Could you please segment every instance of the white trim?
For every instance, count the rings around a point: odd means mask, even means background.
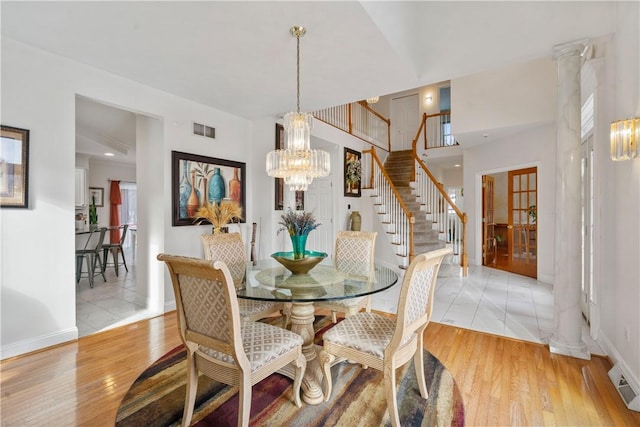
[[[4,359],[42,349],[70,341],[77,340],[79,335],[78,328],[74,326],[73,327],[57,331],[53,333],[42,335],[38,337],[10,344],[0,348],[0,359],[4,361]]]

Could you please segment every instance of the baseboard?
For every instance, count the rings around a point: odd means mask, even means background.
[[[77,340],[79,335],[77,327],[74,327],[48,334],[11,344],[0,346],[0,360],[32,352],[70,341]]]
[[[605,351],[612,363],[621,373],[625,378],[633,390],[637,393],[640,391],[640,382],[637,376],[636,377],[625,361],[610,340],[600,331],[598,342]]]
[[[175,300],[171,300],[173,301],[166,301],[164,305],[164,313],[171,312],[169,311],[174,311],[177,309]]]

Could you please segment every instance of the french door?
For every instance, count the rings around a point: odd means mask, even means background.
[[[483,265],[492,265],[496,263],[497,249],[496,245],[495,230],[494,206],[495,190],[495,180],[493,176],[487,175],[482,176],[483,214],[482,220],[483,226]]]
[[[537,167],[508,171],[508,214],[509,222],[507,228],[508,238],[510,243],[509,250],[510,271],[515,273],[537,278]]]

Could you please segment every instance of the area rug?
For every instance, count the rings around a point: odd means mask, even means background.
[[[308,405],[303,402],[302,408],[297,408],[292,401],[292,380],[279,374],[274,374],[252,387],[251,426],[390,426],[384,393],[382,373],[373,369],[363,369],[359,364],[351,364],[345,361],[332,367],[334,382],[331,399],[319,405]],[[186,366],[186,351],[182,345],[167,353],[143,372],[133,384],[121,402],[116,418],[116,427],[137,426],[178,426],[181,420],[185,394]],[[424,350],[424,366],[429,398],[425,401],[420,395],[412,362],[397,370],[398,394],[398,404],[402,426],[464,426],[464,410],[461,395],[452,377],[436,357]],[[231,387],[209,379],[201,375],[199,379],[198,392],[192,423],[197,426],[237,426],[238,393],[236,387]],[[314,322],[316,344],[321,344],[322,334],[331,326],[330,317],[320,316]]]

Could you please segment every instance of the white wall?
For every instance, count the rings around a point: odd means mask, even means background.
[[[618,5],[616,31],[611,44],[604,47],[604,52],[595,51],[597,56],[605,56],[607,65],[603,87],[605,101],[601,107],[599,123],[600,132],[596,137],[596,155],[600,155],[597,167],[606,182],[598,186],[600,198],[605,201],[598,212],[602,219],[600,240],[602,256],[595,267],[601,272],[599,279],[599,301],[601,318],[599,340],[614,363],[619,365],[634,387],[636,392],[640,391],[640,302],[640,159],[618,162],[611,161],[608,152],[608,126],[611,121],[632,117],[640,117],[640,30],[637,25],[640,20],[640,2],[619,2]]]
[[[451,81],[452,115],[451,120],[453,133],[464,147],[465,133],[473,133],[485,130],[526,126],[532,123],[550,123],[556,120],[556,65],[550,57],[506,67],[501,69],[456,79]]]
[[[482,175],[534,166],[538,167],[538,213],[537,217],[538,233],[538,280],[553,283],[554,228],[555,202],[555,126],[548,125],[502,140],[470,148],[464,151],[464,168],[465,210],[468,215],[467,233],[468,243],[468,259],[471,264],[482,265],[482,230],[481,225],[482,194],[481,181]]]
[[[171,227],[171,150],[175,150],[245,162],[251,180],[253,171],[264,170],[263,161],[255,166],[249,152],[253,126],[248,121],[168,94],[2,37],[2,123],[30,130],[30,209],[1,210],[1,329],[2,358],[30,351],[76,338],[75,316],[74,237],[75,97],[79,95],[141,114],[143,123],[138,123],[138,133],[145,129],[146,138],[138,142],[138,206],[142,215],[139,222],[139,278],[138,298],[148,304],[150,309],[159,313],[174,300],[161,266],[154,258],[159,251],[196,256],[201,254],[199,235],[208,230],[205,226]],[[191,135],[191,122],[212,123],[217,129],[215,141]],[[247,200],[252,200],[254,190],[248,185]],[[147,256],[147,267],[142,266],[143,256]]]

